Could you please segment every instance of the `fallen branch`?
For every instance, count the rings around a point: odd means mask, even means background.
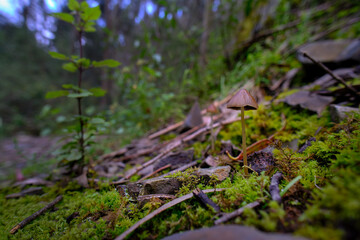
[[[325,65],[318,61],[313,58],[305,52],[302,52],[303,55],[319,66],[324,70],[336,80],[340,83],[342,84],[353,93],[356,98],[358,98],[360,95],[352,86],[347,85],[347,83],[340,77],[335,74],[328,68]]]
[[[219,213],[221,212],[220,207],[209,198],[201,189],[198,188],[193,191],[194,196],[207,206],[209,206],[215,210],[215,212]]]
[[[184,201],[193,197],[194,195],[195,194],[191,193],[184,196],[178,198],[162,206],[148,215],[143,218],[136,223],[123,233],[114,239],[116,240],[120,240],[124,239],[130,234],[134,231],[141,225],[167,209],[176,205]],[[222,188],[224,189],[209,189],[202,191],[206,193],[223,191],[227,189]]]
[[[176,123],[169,126],[150,135],[149,136],[148,138],[152,140],[153,139],[165,134],[171,131],[176,129],[184,124],[184,121],[182,121],[177,123]]]
[[[281,203],[281,199],[279,187],[280,180],[281,180],[283,176],[281,172],[278,172],[274,174],[271,179],[271,183],[269,189],[272,199],[272,200],[276,201],[280,204]]]
[[[33,220],[37,218],[37,217],[41,215],[48,210],[54,207],[54,205],[58,203],[58,202],[62,200],[62,195],[59,195],[59,196],[54,199],[56,200],[54,200],[46,206],[33,214],[25,219],[21,222],[15,226],[10,230],[10,233],[13,234],[17,232],[17,231],[25,226]]]
[[[218,225],[227,221],[242,214],[246,208],[253,208],[259,205],[261,203],[257,201],[250,203],[246,205],[245,206],[238,209],[233,212],[226,214],[214,222],[215,225]]]
[[[163,170],[171,167],[172,165],[170,164],[168,164],[154,171],[140,179],[139,181],[142,181],[152,176],[157,173],[162,171]]]

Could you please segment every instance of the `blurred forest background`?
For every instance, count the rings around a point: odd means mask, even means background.
[[[84,80],[85,87],[100,86],[108,92],[104,98],[92,98],[84,102],[86,114],[91,116],[98,115],[110,121],[106,131],[108,135],[138,136],[148,131],[183,118],[195,99],[203,106],[207,102],[222,98],[241,81],[253,81],[256,86],[263,87],[298,64],[288,52],[311,39],[311,37],[336,21],[341,22],[358,13],[357,1],[287,0],[148,0],[93,0],[87,2],[92,6],[100,5],[102,14],[96,25],[97,32],[84,35],[85,57],[95,60],[113,58],[123,63],[117,69],[90,70],[85,73]],[[0,17],[0,137],[6,137],[19,133],[38,135],[58,134],[62,125],[66,125],[68,115],[76,113],[75,104],[67,99],[45,99],[46,92],[57,89],[63,84],[76,82],[76,77],[62,69],[59,61],[51,58],[47,51],[56,51],[69,55],[77,53],[76,32],[71,25],[54,18],[50,13],[69,11],[65,1],[27,0],[8,1],[13,10],[11,16],[3,6]],[[265,41],[252,44],[251,40],[258,34],[278,27],[288,27],[293,34],[288,38],[283,35],[274,34]],[[354,25],[353,31],[347,30],[334,32],[335,37],[355,37],[359,28]],[[321,18],[317,25],[311,24]]]

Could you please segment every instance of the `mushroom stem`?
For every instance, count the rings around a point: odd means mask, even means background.
[[[244,167],[245,174],[247,177],[248,173],[248,170],[247,165],[248,167],[247,161],[246,144],[245,126],[244,112],[245,110],[243,105],[241,108],[241,114],[242,130],[242,141],[243,155]]]

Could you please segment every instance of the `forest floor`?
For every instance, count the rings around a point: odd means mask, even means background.
[[[307,25],[301,25],[306,33],[299,31],[300,25],[287,35],[270,34],[256,40],[243,63],[239,62],[229,75],[238,81],[240,77],[249,81],[238,82],[236,89],[225,98],[208,104],[217,109],[217,113],[210,113],[210,108],[195,103],[192,109],[183,121],[148,134],[124,146],[118,146],[116,140],[111,143],[112,151],[106,151],[106,137],[99,139],[89,157],[89,161],[80,176],[71,176],[71,166],[57,164],[58,160],[47,154],[52,154],[57,147],[57,137],[34,138],[26,136],[1,141],[0,171],[2,186],[0,190],[0,239],[161,239],[165,237],[169,239],[217,239],[221,236],[235,239],[241,234],[249,239],[360,239],[360,160],[359,67],[343,66],[327,74],[321,67],[319,72],[309,77],[308,63],[303,66],[294,56],[286,55],[283,50],[294,51],[296,44],[305,42]],[[245,112],[245,136],[239,112],[227,108],[228,101],[240,87],[248,90],[259,101],[258,109]],[[244,152],[247,148],[248,165],[244,164]],[[257,77],[269,81],[256,83]],[[325,34],[316,35],[323,37],[330,33],[326,27]],[[242,143],[244,135],[247,147],[243,148]],[[337,76],[343,79],[346,83],[336,80]],[[343,28],[339,25],[332,33]],[[325,53],[333,49],[328,46]],[[359,26],[352,31],[358,32]],[[315,28],[316,33],[322,28]]]

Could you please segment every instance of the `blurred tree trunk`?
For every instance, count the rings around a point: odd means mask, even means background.
[[[206,56],[208,39],[209,39],[210,26],[212,10],[213,0],[205,0],[205,7],[203,11],[203,32],[201,37],[200,48],[200,66],[202,69],[206,67],[207,61]]]
[[[116,40],[112,37],[115,36],[114,30],[113,17],[113,11],[116,7],[116,6],[112,9],[110,5],[111,4],[111,0],[105,0],[104,3],[104,17],[106,25],[107,31],[108,29],[105,45],[103,51],[103,59],[108,59],[113,58],[113,53],[111,47],[112,41]],[[102,98],[102,102],[101,103],[103,107],[105,107],[111,104],[112,97],[113,93],[112,88],[113,90],[113,82],[111,78],[111,72],[112,71],[107,68],[102,68],[101,73],[101,85],[103,89],[107,91],[107,94]]]

